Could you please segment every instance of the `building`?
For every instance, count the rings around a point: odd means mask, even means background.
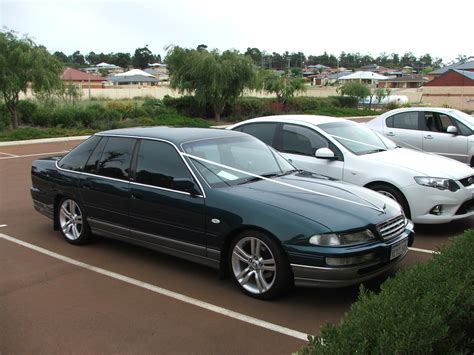
[[[86,68],[85,71],[91,73],[97,73],[101,71],[105,71],[109,74],[116,74],[124,72],[124,69],[116,65],[103,62],[92,67]]]
[[[462,110],[474,111],[474,71],[453,69],[450,69],[424,85],[423,90],[423,95],[422,99],[423,103],[435,106],[444,106],[456,108]]]
[[[398,88],[402,89],[411,88],[418,88],[423,87],[424,83],[428,82],[428,78],[424,77],[423,75],[417,74],[412,74],[410,75],[406,75],[398,77],[389,77],[386,81],[380,82],[378,86],[384,88]]]
[[[453,69],[470,71],[474,71],[474,60],[470,60],[472,61],[462,62],[458,62],[433,71],[429,73],[428,74],[431,80],[438,77]]]
[[[103,86],[104,78],[72,68],[66,68],[60,77],[62,81],[71,84],[75,85],[80,88],[102,88]]]
[[[141,87],[148,86],[154,86],[158,84],[159,80],[151,74],[141,70],[137,69],[133,69],[126,72],[107,77],[107,79],[113,86],[132,85]]]

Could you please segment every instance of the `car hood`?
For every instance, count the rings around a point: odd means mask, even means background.
[[[309,173],[301,173],[276,178],[269,180],[261,180],[227,188],[227,192],[235,195],[241,198],[250,199],[255,202],[273,206],[307,218],[325,226],[332,231],[345,231],[365,227],[372,224],[378,224],[388,219],[401,214],[400,206],[394,201],[382,195],[365,188],[339,181],[326,180]]]
[[[384,163],[393,168],[394,166],[411,170],[414,175],[449,178],[457,180],[474,174],[474,169],[458,161],[433,154],[421,152],[406,148],[398,148],[371,154],[367,154],[360,157],[369,161]]]

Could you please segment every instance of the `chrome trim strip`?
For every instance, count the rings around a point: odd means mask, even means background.
[[[204,196],[202,195],[193,195],[187,192],[183,191],[170,189],[147,184],[139,183],[132,181],[130,181],[130,184],[152,188],[160,190],[182,194],[198,198],[204,198]]]
[[[202,193],[201,195],[197,195],[192,197],[199,197],[206,198],[206,194],[201,182],[191,168],[187,161],[174,143],[163,139],[148,137],[137,136],[121,135],[107,134],[97,133],[96,136],[107,137],[112,137],[131,138],[138,139],[153,140],[162,142],[167,143],[174,147],[176,151],[183,161],[191,174],[197,183]],[[166,190],[171,192],[190,194],[182,191],[163,188],[155,186],[133,182],[134,181],[124,180],[89,173],[76,171],[62,168],[58,166],[58,159],[55,163],[57,169],[63,171],[71,172],[79,174],[83,174],[89,176],[98,177],[112,180],[116,181],[132,183],[149,187]]]

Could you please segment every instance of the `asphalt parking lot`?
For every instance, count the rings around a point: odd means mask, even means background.
[[[260,353],[291,353],[303,345],[305,334],[316,334],[325,322],[339,322],[358,296],[358,286],[339,289],[296,289],[289,296],[270,302],[260,301],[244,296],[228,279],[220,280],[214,270],[149,250],[102,238],[87,246],[77,247],[65,242],[59,232],[53,231],[52,222],[33,210],[29,189],[31,162],[38,157],[65,153],[79,142],[77,141],[55,143],[0,146],[0,353],[124,353]],[[416,225],[416,242],[398,269],[429,259],[438,246],[449,243],[450,238],[474,226],[474,218],[443,225],[428,226]],[[376,290],[385,278],[379,278],[366,283],[369,288]]]

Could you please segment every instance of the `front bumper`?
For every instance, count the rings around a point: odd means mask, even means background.
[[[376,250],[379,255],[383,255],[379,260],[357,265],[337,267],[308,265],[310,264],[291,263],[295,285],[306,287],[342,287],[356,284],[375,277],[388,271],[404,259],[408,252],[408,250],[394,259],[390,260],[390,251],[391,247],[408,238],[408,245],[411,246],[414,240],[414,234],[413,223],[409,222],[403,234],[385,243],[380,244],[371,249],[366,249],[365,253],[370,253]]]
[[[462,186],[458,191],[454,192],[446,190],[439,190],[435,188],[427,187],[415,184],[405,188],[403,192],[407,199],[410,206],[411,213],[411,217],[414,223],[438,224],[445,223],[474,216],[474,184],[469,186]],[[442,213],[437,215],[429,212],[437,205],[442,206]]]

